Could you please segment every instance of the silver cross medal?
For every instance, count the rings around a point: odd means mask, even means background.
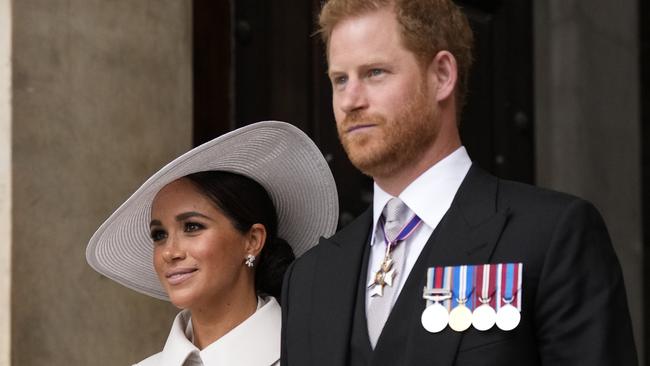
[[[376,273],[373,280],[371,280],[367,287],[371,289],[370,294],[371,297],[383,296],[384,285],[387,285],[392,287],[393,281],[396,275],[395,270],[393,267],[393,259],[391,258],[390,251],[391,247],[389,244],[388,249],[380,268]]]

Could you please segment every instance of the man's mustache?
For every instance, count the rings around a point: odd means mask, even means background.
[[[347,115],[344,119],[342,124],[343,130],[346,130],[357,125],[364,124],[370,124],[377,125],[384,124],[386,120],[384,117],[376,114],[369,114],[358,112],[352,112]]]

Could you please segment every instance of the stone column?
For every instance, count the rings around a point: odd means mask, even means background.
[[[11,0],[0,0],[0,366],[9,366],[11,361],[10,346],[11,319],[10,310],[11,280],[11,155]]]
[[[191,2],[172,0],[13,0],[13,112],[11,149],[13,173],[12,211],[13,247],[12,273],[11,340],[12,364],[24,366],[129,365],[162,348],[176,311],[170,304],[136,293],[100,276],[85,262],[85,246],[94,231],[147,177],[166,163],[191,147],[192,119],[191,68]],[[0,126],[5,130],[4,115],[0,115]]]
[[[642,357],[643,317],[642,233],[641,220],[640,106],[639,81],[638,0],[551,0],[534,2],[535,34],[537,173],[539,185],[575,194],[591,201],[598,207],[606,222],[623,269],[638,351]]]

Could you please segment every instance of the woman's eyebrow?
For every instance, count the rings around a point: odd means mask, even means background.
[[[192,211],[188,212],[182,213],[176,216],[176,221],[182,221],[192,217],[201,217],[209,220],[211,221],[213,220],[209,217],[205,215],[198,212]]]

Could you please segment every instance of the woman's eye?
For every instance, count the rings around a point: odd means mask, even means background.
[[[155,242],[161,241],[167,237],[167,233],[163,230],[152,230],[150,234],[152,240]]]
[[[200,230],[204,228],[204,226],[198,223],[190,222],[189,222],[185,224],[185,232],[194,232]]]

